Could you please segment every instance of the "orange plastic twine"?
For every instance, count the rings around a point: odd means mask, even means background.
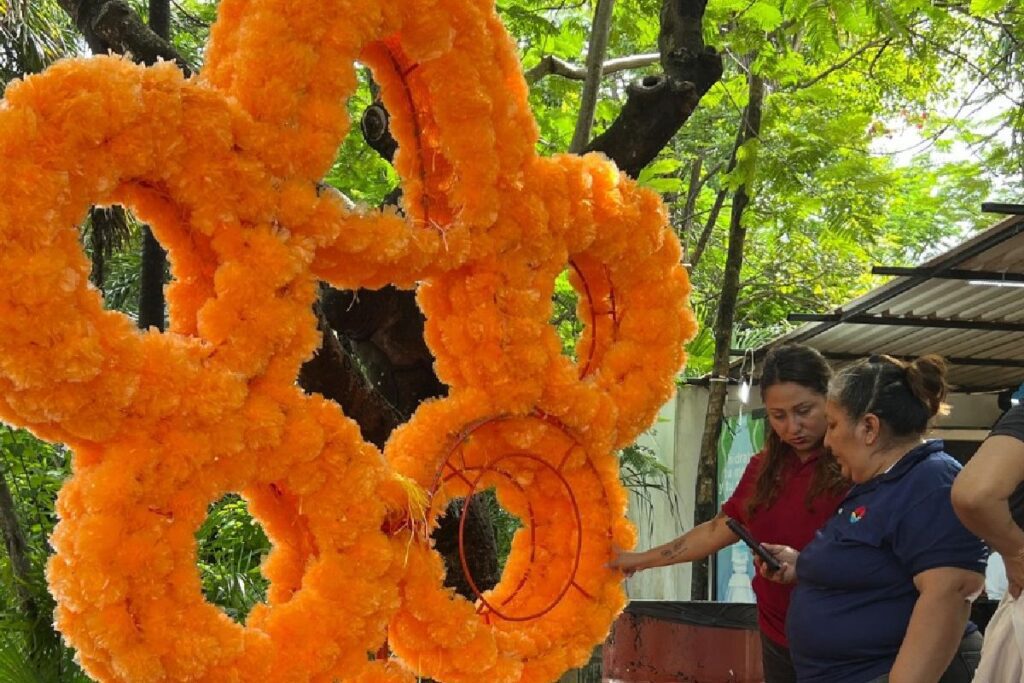
[[[549,681],[586,659],[625,602],[618,574],[604,568],[612,544],[633,544],[614,450],[634,440],[670,394],[695,322],[687,307],[688,281],[661,203],[598,155],[537,157],[537,133],[516,53],[489,0],[326,0],[315,5],[274,0],[222,0],[202,76],[187,80],[170,64],[145,69],[113,56],[68,61],[8,87],[0,117],[0,418],[74,449],[74,475],[60,492],[48,579],[57,603],[56,623],[92,678],[122,682],[411,681],[414,673],[445,681]],[[318,279],[343,287],[416,286],[438,375],[451,389],[447,398],[425,402],[379,453],[335,404],[296,388],[298,368],[319,344],[312,308]],[[128,205],[167,247],[175,280],[168,288],[170,330],[139,332],[127,316],[102,309],[76,229],[91,205]],[[355,88],[354,60],[374,69],[400,145],[395,163],[403,184],[405,214],[349,209],[337,195],[317,188],[348,128],[344,104]],[[274,545],[262,571],[270,581],[269,597],[240,626],[202,598],[195,535],[211,503],[229,491],[242,493]],[[450,499],[489,487],[526,525],[517,533],[501,583],[472,604],[442,587],[444,569],[426,534]],[[563,355],[551,318],[554,279],[567,268],[580,295],[579,316],[587,324],[574,363]],[[370,661],[386,637],[396,658]]]

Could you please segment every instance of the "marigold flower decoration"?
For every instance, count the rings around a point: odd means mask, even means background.
[[[549,681],[586,659],[625,602],[619,575],[604,568],[612,544],[633,544],[614,453],[646,427],[669,394],[695,324],[686,304],[690,288],[662,204],[597,155],[541,158],[517,54],[489,0],[327,0],[312,6],[277,0],[222,0],[201,76],[187,80],[169,63],[145,69],[113,56],[67,61],[8,87],[0,113],[0,309],[0,418],[74,449],[74,475],[61,490],[48,579],[57,602],[56,623],[93,679],[118,682],[411,681],[414,673],[445,681]],[[318,279],[343,287],[416,286],[438,372],[450,396],[425,403],[379,452],[333,402],[300,393],[294,378],[319,341],[311,309]],[[168,288],[170,330],[139,332],[125,315],[104,310],[75,228],[92,204],[130,206],[168,249],[175,281]],[[371,65],[393,117],[405,212],[351,210],[334,194],[317,188],[349,126],[343,103],[355,88],[354,60]],[[210,504],[229,491],[242,493],[274,545],[262,569],[271,583],[267,600],[238,625],[201,597],[194,535]],[[426,533],[449,500],[493,486],[503,506],[523,520],[501,583],[472,604],[442,587],[444,568]],[[586,327],[575,362],[563,356],[550,320],[554,279],[569,269]],[[373,659],[386,635],[393,657]]]

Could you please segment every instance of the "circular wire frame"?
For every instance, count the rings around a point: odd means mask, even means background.
[[[459,536],[458,545],[460,561],[466,579],[477,598],[489,612],[506,621],[529,621],[539,618],[554,609],[568,591],[575,583],[575,578],[582,558],[582,519],[575,495],[569,482],[559,470],[539,457],[529,453],[522,452],[503,455],[485,467],[477,468],[479,473],[470,484],[470,490],[464,501],[459,526]],[[568,495],[573,512],[576,529],[576,545],[572,568],[566,581],[550,604],[542,609],[527,615],[510,615],[503,612],[486,599],[477,585],[470,571],[465,551],[465,523],[467,516],[468,507],[483,477],[489,472],[500,474],[514,482],[511,474],[496,467],[497,463],[514,458],[522,458],[538,463],[552,473],[562,484]],[[528,573],[502,605],[512,600],[529,578]],[[531,547],[535,547],[536,539],[532,534],[531,539]],[[534,524],[531,518],[531,534]]]

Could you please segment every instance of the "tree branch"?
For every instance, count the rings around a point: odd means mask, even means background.
[[[681,230],[683,238],[684,256],[684,261],[688,260],[690,237],[692,231],[696,202],[703,184],[700,176],[703,163],[703,158],[697,154],[691,163],[690,170],[690,175],[686,198],[683,210],[683,217]]]
[[[533,85],[549,75],[555,75],[572,80],[585,80],[587,75],[586,67],[571,63],[553,55],[545,55],[536,66],[526,71],[524,75],[528,85]],[[621,71],[646,67],[659,62],[661,53],[646,53],[611,59],[604,62],[600,75],[605,76]]]
[[[319,328],[322,334],[321,348],[301,368],[298,379],[299,385],[308,393],[318,393],[340,404],[346,415],[358,423],[366,440],[382,448],[392,430],[406,419],[368,383],[359,368],[334,334],[319,303],[316,307]]]
[[[162,38],[144,24],[138,14],[123,0],[58,0],[59,4],[70,17],[82,33],[94,54],[104,54],[108,52],[125,55],[131,55],[134,60],[147,65],[152,65],[161,59],[175,62],[187,76],[193,71],[186,61],[174,48],[169,41]]]
[[[663,74],[645,77],[631,84],[627,90],[628,98],[617,120],[586,147],[585,151],[600,151],[616,162],[620,169],[632,177],[637,177],[641,169],[655,158],[694,111],[701,97],[721,78],[723,70],[721,58],[712,48],[705,47],[702,35],[702,22],[707,0],[663,0],[659,44]]]
[[[913,26],[906,29],[910,35],[920,40],[930,47],[950,57],[961,64],[965,65],[985,82],[989,83],[992,89],[1008,99],[1017,107],[1024,107],[1024,102],[1011,97],[1005,83],[998,83],[992,79],[992,75],[996,70],[995,66],[987,70],[978,65],[968,57],[936,41],[924,33],[919,32]]]
[[[689,259],[690,255],[689,244],[689,237],[692,232],[694,218],[702,213],[696,210],[696,202],[701,192],[710,179],[719,173],[724,165],[721,161],[712,166],[703,177],[699,176],[704,158],[697,156],[694,160],[691,170],[690,184],[683,213],[683,230],[686,237],[686,256],[692,273],[693,264]],[[705,226],[698,244],[699,249],[703,251],[703,244],[707,239]],[[711,211],[712,217],[712,224],[717,218],[717,212],[721,208],[716,199],[717,210],[714,206]],[[701,254],[697,253],[698,261]]]
[[[808,80],[796,83],[781,90],[790,92],[810,87],[843,68],[869,50],[875,47],[881,47],[879,54],[893,41],[891,36],[866,43],[858,48],[845,58],[839,62],[829,67]]]
[[[717,193],[712,209],[699,238],[698,243],[690,260],[690,273],[694,271],[699,263],[717,223],[719,214],[723,206],[728,190],[724,188]],[[726,171],[727,175],[736,167],[738,151],[744,140],[745,130],[741,119],[741,124],[738,130],[730,156]]]
[[[719,214],[723,206],[728,190],[722,189],[717,194],[712,209],[699,238],[696,246],[690,259],[690,269],[691,273],[696,269],[700,261],[716,225]]]

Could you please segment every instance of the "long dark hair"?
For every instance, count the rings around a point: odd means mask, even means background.
[[[762,401],[769,387],[784,383],[798,384],[826,398],[832,372],[826,360],[817,350],[800,344],[790,343],[773,347],[764,358],[760,386]],[[757,509],[769,507],[778,497],[782,484],[782,474],[791,450],[776,433],[769,420],[764,455],[753,493],[747,503],[747,516],[751,516]],[[805,502],[806,508],[811,509],[814,500],[823,495],[837,495],[848,487],[849,483],[841,474],[838,465],[830,453],[825,453],[817,462]]]

